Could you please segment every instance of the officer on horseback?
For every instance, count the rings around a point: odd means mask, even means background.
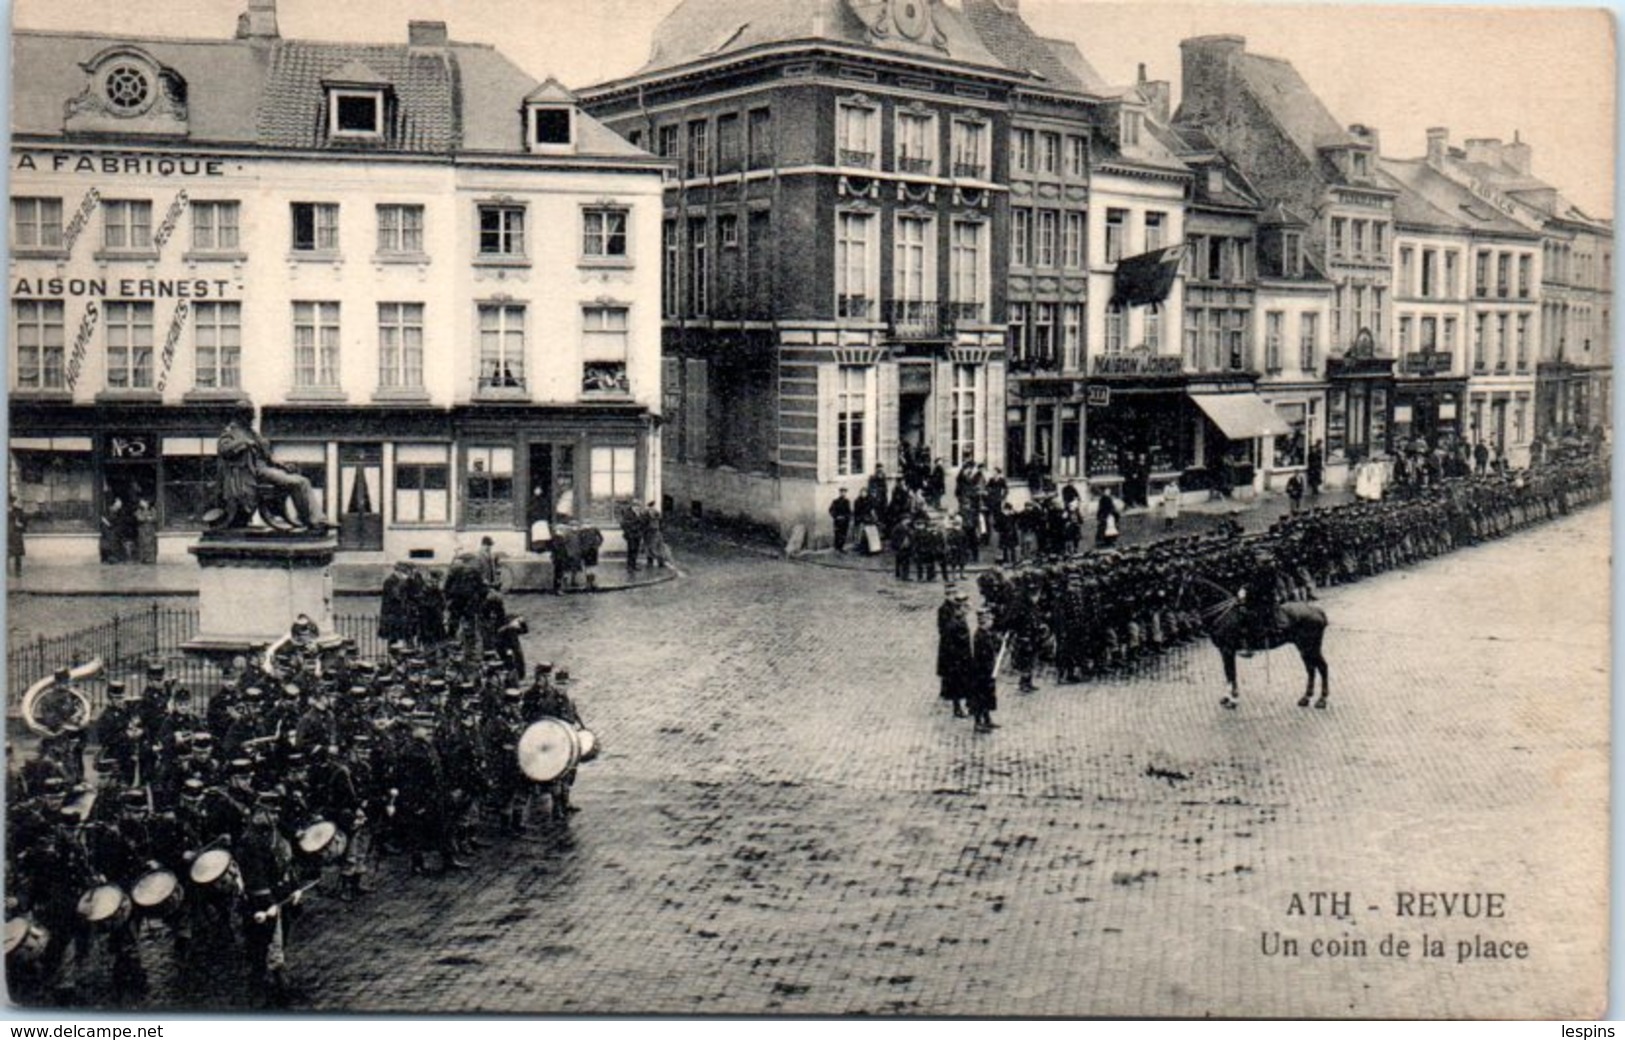
[[[1269,649],[1271,637],[1277,625],[1276,613],[1279,607],[1280,567],[1274,553],[1260,548],[1254,553],[1253,564],[1245,584],[1238,595],[1245,625],[1245,642],[1240,652],[1249,656],[1253,651]]]

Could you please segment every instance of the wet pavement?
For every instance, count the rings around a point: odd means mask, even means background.
[[[1328,710],[1297,709],[1304,673],[1290,650],[1242,661],[1242,707],[1222,710],[1220,658],[1208,645],[1187,646],[1129,675],[1020,696],[1005,679],[996,733],[979,737],[934,697],[935,587],[685,544],[683,580],[619,596],[516,599],[531,624],[528,652],[571,668],[578,703],[605,750],[580,772],[573,822],[484,850],[468,873],[416,878],[392,861],[364,901],[312,900],[291,955],[301,1008],[324,1011],[730,1014],[1587,1017],[1601,1013],[1606,969],[1609,511],[1602,507],[1497,543],[1323,594],[1332,685]],[[230,957],[211,958],[208,972],[175,972],[165,935],[145,940],[154,991],[144,1008],[248,1006]],[[1502,892],[1504,918],[1399,918],[1396,894],[1410,890]],[[1526,959],[1457,961],[1458,943],[1528,942]],[[1293,895],[1349,893],[1348,917],[1295,915]],[[99,954],[78,978],[77,1000],[105,1002],[107,965]],[[1365,941],[1362,957],[1312,954],[1314,940]],[[1388,934],[1413,942],[1405,958],[1378,952]],[[1418,952],[1422,934],[1447,940],[1438,959]]]

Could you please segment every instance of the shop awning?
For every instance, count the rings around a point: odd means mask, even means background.
[[[1191,394],[1191,398],[1218,427],[1227,438],[1234,440],[1283,435],[1292,432],[1292,425],[1258,395],[1251,393],[1227,394]]]

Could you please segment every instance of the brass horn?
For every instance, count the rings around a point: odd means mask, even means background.
[[[84,692],[67,683],[60,683],[54,673],[32,684],[22,698],[20,709],[23,720],[30,730],[42,736],[54,737],[72,728],[84,728],[90,723],[92,714],[91,702]],[[104,669],[101,659],[97,658],[68,670],[68,681],[87,679],[97,675]]]

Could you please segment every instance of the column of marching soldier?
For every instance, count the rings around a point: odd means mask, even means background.
[[[1269,603],[1313,597],[1315,588],[1346,583],[1509,534],[1609,496],[1609,460],[1591,455],[1550,462],[1534,469],[1445,479],[1426,486],[1397,489],[1393,498],[1299,511],[1281,518],[1265,532],[1246,535],[1229,519],[1209,533],[1167,538],[1142,546],[1045,557],[1012,567],[991,569],[976,577],[990,626],[1004,644],[1024,691],[1033,689],[1034,672],[1048,665],[1058,682],[1070,683],[1133,666],[1202,633],[1203,589],[1263,597]],[[951,590],[938,624],[957,597]],[[1273,607],[1258,613],[1267,620]]]
[[[285,961],[292,925],[316,884],[345,901],[359,900],[385,854],[408,854],[413,873],[459,871],[492,834],[517,835],[544,809],[552,827],[567,819],[575,765],[545,785],[523,775],[515,748],[528,724],[549,717],[580,727],[566,672],[540,662],[528,676],[519,660],[455,637],[438,644],[391,643],[388,660],[360,660],[350,640],[311,641],[309,632],[264,661],[237,660],[220,689],[202,706],[159,665],[151,665],[139,694],[109,681],[107,707],[94,724],[94,773],[85,771],[86,733],[71,731],[43,738],[38,752],[20,766],[8,745],[7,972],[13,998],[24,1004],[74,1003],[76,996],[64,964],[71,952],[77,975],[98,954],[110,960],[114,1002],[140,1000],[148,988],[137,939],[142,930],[167,930],[180,965],[206,969],[198,978],[218,981],[222,964],[241,957],[255,998],[273,1006],[290,998]]]

